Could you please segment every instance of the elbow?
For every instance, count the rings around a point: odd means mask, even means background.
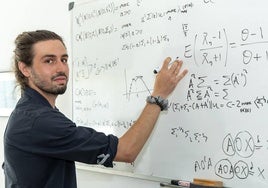
[[[122,152],[122,150],[117,152],[117,154],[115,160],[119,162],[133,163],[136,159],[137,155],[135,152],[130,149],[124,149]]]
[[[135,150],[135,147],[129,145],[125,145],[119,142],[118,149],[117,147],[117,152],[115,157],[115,161],[122,162],[131,163],[135,161],[139,153],[139,152]]]
[[[125,161],[123,162],[132,163],[136,160],[137,156],[138,155],[134,152],[132,151],[128,151],[124,154],[125,158],[124,156]]]

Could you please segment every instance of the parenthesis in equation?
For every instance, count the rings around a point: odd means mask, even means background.
[[[244,80],[244,85],[243,85],[244,88],[246,85],[247,84],[247,76],[246,75],[248,73],[246,69],[243,69],[243,72],[241,73],[241,76],[243,76],[245,80]],[[243,73],[244,72],[244,73]]]
[[[197,67],[198,66],[199,66],[196,59],[196,45],[197,37],[197,33],[195,36],[193,48],[194,50],[193,55],[194,53],[194,61]]]
[[[236,88],[234,81],[234,74],[236,73],[232,73],[231,78],[232,85]]]
[[[226,68],[227,64],[227,60],[229,49],[228,42],[229,44],[228,39],[225,28],[223,28],[223,30],[226,42],[226,47],[225,60],[225,65],[224,65]]]

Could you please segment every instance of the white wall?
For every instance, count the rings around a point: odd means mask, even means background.
[[[3,144],[2,139],[3,141],[3,136],[5,128],[6,122],[7,122],[7,118],[4,118],[0,117],[0,137],[1,141],[0,148],[0,186],[1,188],[4,187],[4,176],[2,168],[1,168],[3,160]]]
[[[12,52],[14,47],[13,43],[16,36],[20,33],[24,31],[43,29],[53,30],[54,31],[63,37],[70,52],[70,13],[68,9],[69,0],[47,0],[43,1],[39,0],[10,0],[3,2],[1,0],[0,21],[1,25],[0,34],[0,71],[11,70],[10,66],[11,62]],[[77,169],[78,188],[99,187],[108,187],[126,188],[124,187],[132,188],[136,187],[143,188],[158,187],[159,183],[148,181],[131,178],[108,174],[87,171]],[[71,84],[69,83],[68,89],[65,95],[58,98],[57,106],[65,115],[71,118]],[[2,164],[3,158],[3,145],[2,141],[5,127],[8,117],[0,117],[0,138],[1,142],[0,147],[0,164]],[[0,187],[4,187],[4,178],[3,171],[0,169]]]

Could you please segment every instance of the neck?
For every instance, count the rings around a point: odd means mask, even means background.
[[[34,87],[30,87],[35,90],[43,96],[49,103],[54,109],[55,107],[56,99],[58,95],[53,94],[45,92],[45,91],[38,89],[40,88]]]
[[[46,98],[52,107],[55,108],[55,106],[57,95],[51,94],[44,92],[40,92],[38,91],[42,96]]]

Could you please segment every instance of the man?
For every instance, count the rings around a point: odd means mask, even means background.
[[[57,96],[65,92],[67,85],[69,72],[68,63],[68,56],[65,45],[61,37],[54,32],[43,30],[25,32],[19,35],[15,41],[14,60],[15,74],[22,91],[22,95],[10,117],[7,125],[4,137],[4,152],[5,160],[3,166],[5,173],[5,187],[12,188],[76,188],[75,161],[91,164],[101,164],[105,166],[112,167],[112,161],[133,162],[141,150],[153,129],[161,110],[166,109],[168,104],[166,98],[173,91],[177,84],[186,74],[187,70],[180,72],[182,62],[176,61],[169,68],[170,58],[166,58],[161,69],[156,78],[152,95],[147,98],[147,103],[143,111],[138,119],[124,135],[120,139],[113,135],[107,135],[86,127],[77,127],[72,121],[67,118],[56,108],[55,103]]]

